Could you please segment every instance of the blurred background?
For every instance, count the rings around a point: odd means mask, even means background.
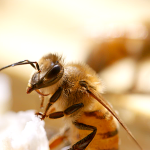
[[[74,1],[66,0],[60,1],[62,0],[28,0],[24,1],[16,0],[0,0],[0,68],[12,63],[27,59],[32,61],[36,61],[45,54],[51,52],[62,54],[65,59],[65,62],[84,62],[90,65],[100,76],[104,84],[105,89],[104,96],[113,106],[119,113],[121,118],[131,131],[143,148],[145,150],[150,150],[150,61],[150,1],[144,0],[124,0],[120,1],[116,0],[107,0],[103,1],[99,0],[78,0]],[[10,110],[17,112],[23,110],[34,109],[40,111],[40,102],[37,94],[33,92],[29,95],[26,94],[26,87],[33,68],[28,65],[6,69],[0,73],[0,114],[3,114]],[[132,141],[124,130],[120,129],[121,143],[120,149],[123,150],[138,149],[134,142]],[[53,129],[54,133],[58,131],[57,126],[63,125],[59,119],[55,121],[46,119],[46,129],[49,137],[51,134],[50,129]]]

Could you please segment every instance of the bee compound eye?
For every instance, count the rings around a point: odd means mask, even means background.
[[[47,73],[46,78],[48,78],[49,79],[54,77],[58,75],[57,74],[61,71],[61,66],[59,65],[55,65],[50,71],[49,73],[48,71],[48,75]]]

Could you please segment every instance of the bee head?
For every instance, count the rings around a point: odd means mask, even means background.
[[[62,58],[54,54],[49,54],[45,56],[40,59],[38,63],[39,67],[39,70],[36,70],[32,75],[30,80],[29,81],[27,89],[27,93],[31,93],[34,89],[35,90],[46,87],[53,85],[60,80],[64,72],[64,69],[62,65],[61,64],[62,60],[60,59]]]

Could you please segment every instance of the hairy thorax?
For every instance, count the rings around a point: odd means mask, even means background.
[[[64,66],[64,74],[63,76],[58,83],[46,88],[46,92],[50,91],[54,92],[52,94],[61,86],[63,87],[63,90],[60,97],[57,101],[53,106],[54,108],[55,106],[55,110],[59,111],[63,111],[74,104],[84,103],[84,107],[79,110],[68,117],[66,118],[72,121],[78,118],[79,118],[84,111],[92,111],[95,106],[96,101],[86,92],[85,87],[81,86],[79,82],[81,81],[85,81],[87,82],[96,89],[100,88],[101,89],[102,89],[99,85],[100,82],[98,77],[96,76],[95,72],[91,71],[91,70],[88,66],[84,65],[85,66],[78,64],[69,64]]]

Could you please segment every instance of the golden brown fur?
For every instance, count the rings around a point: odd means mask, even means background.
[[[85,106],[70,116],[67,116],[64,118],[66,123],[67,122],[70,127],[71,124],[69,140],[73,144],[74,144],[92,132],[90,131],[83,130],[85,131],[83,131],[76,128],[71,122],[76,120],[85,124],[90,125],[96,126],[98,130],[96,135],[90,144],[86,149],[87,150],[93,150],[110,149],[115,148],[113,149],[118,149],[118,143],[119,139],[118,136],[118,132],[114,135],[113,136],[104,138],[105,134],[109,132],[119,131],[117,129],[117,125],[111,114],[100,104],[87,93],[84,87],[80,86],[79,81],[86,81],[91,87],[99,92],[102,92],[103,87],[102,86],[98,76],[97,76],[93,70],[86,65],[84,64],[78,64],[70,63],[72,64],[68,64],[64,65],[64,74],[57,84],[56,82],[53,86],[44,88],[41,92],[47,93],[51,92],[52,95],[55,92],[59,86],[62,86],[64,90],[63,91],[60,98],[53,105],[54,108],[55,106],[56,111],[60,110],[64,110],[70,106],[74,104],[83,103],[84,105]],[[98,113],[92,116],[84,114],[88,112],[93,112],[96,111]],[[97,116],[106,116],[103,119],[97,118]],[[39,62],[43,61],[43,57],[41,61]]]

